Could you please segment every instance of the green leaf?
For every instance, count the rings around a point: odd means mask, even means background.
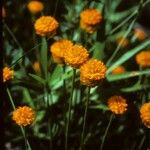
[[[103,52],[105,44],[100,42],[96,42],[92,48],[90,49],[93,50],[93,58],[100,59],[101,61],[104,57],[104,52]]]
[[[34,108],[34,104],[31,96],[28,89],[27,88],[23,88],[23,91],[24,99],[29,105],[30,106],[33,108]]]
[[[100,105],[92,106],[88,107],[94,109],[105,110],[106,111],[110,109],[105,105],[103,104],[98,104]]]
[[[29,77],[30,76],[41,83],[44,84],[47,82],[42,78],[36,75],[29,73]]]
[[[107,74],[111,72],[113,69],[122,64],[128,60],[141,50],[148,46],[149,44],[150,46],[150,39],[147,40],[143,42],[143,43],[136,47],[130,50],[124,54],[115,62],[108,68],[107,73]]]
[[[143,85],[135,84],[135,85],[130,87],[124,88],[121,89],[122,92],[134,92],[142,90],[149,88],[150,88],[150,85]]]
[[[54,81],[60,79],[62,73],[63,67],[59,65],[57,65],[54,70],[52,74],[51,73],[50,81],[51,83],[56,82]]]
[[[48,81],[50,82],[48,82],[49,86],[49,88],[50,86],[53,90],[59,88],[61,85],[62,87],[63,81],[62,79],[61,81],[62,70],[63,72],[63,67],[59,65],[58,64],[55,68]]]
[[[112,13],[111,15],[111,12],[108,16],[109,21],[114,22],[122,21],[120,20],[123,19],[129,15],[134,11],[136,7],[134,7],[130,9],[125,11],[116,13]]]
[[[114,75],[108,75],[106,76],[107,80],[111,82],[114,81],[121,80],[134,77],[137,76],[143,75],[146,74],[150,74],[150,69],[146,69],[148,70],[140,71],[136,71],[126,72],[122,74]]]

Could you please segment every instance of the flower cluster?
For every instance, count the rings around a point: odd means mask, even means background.
[[[52,54],[54,61],[59,64],[63,64],[64,62],[65,53],[73,46],[73,43],[71,41],[64,39],[60,39],[62,40],[59,40],[55,42],[50,46],[50,50]]]
[[[3,70],[3,82],[5,82],[11,79],[13,79],[14,75],[14,71],[11,69],[7,67],[4,67]]]
[[[145,103],[141,106],[140,111],[140,116],[143,123],[147,128],[150,128],[150,102],[146,102],[148,103]]]
[[[98,81],[100,81],[105,78],[106,71],[106,67],[103,62],[99,61],[101,60],[94,59],[90,59],[90,60],[83,64],[80,69],[80,79],[81,83],[87,86],[94,86],[100,82]]]
[[[50,16],[43,16],[38,19],[36,21],[34,25],[34,26],[36,33],[37,34],[41,36],[52,36],[56,33],[57,27],[58,29],[59,23],[55,20],[56,19]]]
[[[126,99],[122,98],[124,97],[118,96],[113,96],[109,98],[108,101],[108,106],[111,111],[115,114],[122,114],[127,110],[127,106],[128,106],[126,102]]]
[[[80,15],[80,27],[85,30],[85,31],[89,33],[93,33],[96,29],[98,25],[102,20],[102,17],[100,12],[95,9],[89,8],[91,9],[87,9],[81,12]]]
[[[32,110],[33,109],[27,106],[22,106],[24,107],[20,107],[15,110],[12,115],[12,118],[16,123],[17,124],[21,126],[26,126],[32,124],[35,118],[35,112]]]
[[[44,7],[42,2],[33,0],[34,1],[30,1],[27,6],[29,11],[33,14],[35,14],[42,11]]]
[[[68,64],[74,68],[78,68],[84,63],[88,60],[89,56],[89,54],[87,50],[87,49],[80,45],[74,44],[76,45],[73,45],[67,52],[66,50],[65,56],[65,60],[66,64]]]
[[[139,53],[136,55],[136,60],[137,64],[138,64],[143,67],[150,67],[150,51],[143,51]]]

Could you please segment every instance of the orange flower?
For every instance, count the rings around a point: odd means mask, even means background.
[[[143,104],[140,109],[140,116],[143,123],[147,128],[150,128],[150,102],[146,102],[148,103]]]
[[[122,98],[124,97],[118,96],[113,96],[109,98],[108,101],[108,106],[111,111],[115,114],[122,114],[127,110],[127,106],[128,106],[126,102],[126,99]]]
[[[36,61],[35,63],[34,61],[33,67],[35,71],[36,72],[40,72],[40,63]]]
[[[112,70],[112,74],[121,74],[125,72],[126,71],[124,67],[123,66],[120,66],[116,67],[116,68]]]
[[[3,70],[3,82],[5,82],[13,78],[14,76],[14,71],[7,67],[4,67]]]
[[[56,33],[57,27],[58,29],[59,23],[55,20],[56,19],[50,16],[43,16],[38,19],[36,21],[34,25],[34,26],[36,33],[37,34],[41,36],[52,36]]]
[[[35,14],[42,11],[44,7],[42,2],[38,1],[33,1],[35,0],[31,1],[30,1],[27,6],[29,10],[32,14]]]
[[[134,34],[139,41],[140,39],[140,41],[145,39],[147,35],[146,34],[143,30],[139,28],[135,28],[134,33]]]
[[[98,25],[102,20],[102,17],[100,12],[95,9],[89,8],[91,9],[87,9],[81,12],[80,15],[80,27],[86,31],[86,32],[93,33],[96,29]]]
[[[73,46],[68,49],[65,54],[65,62],[74,68],[78,68],[84,63],[88,60],[89,54],[87,50],[87,49],[80,45],[77,45],[77,44]]]
[[[143,67],[150,67],[150,51],[143,51],[139,53],[136,55],[136,60],[137,64],[141,65]]]
[[[94,59],[90,59],[90,60],[83,64],[80,69],[80,79],[81,83],[87,86],[96,86],[94,85],[98,84],[98,82],[105,78],[106,71],[106,67],[103,62],[102,62],[99,60]]]
[[[59,40],[55,42],[51,45],[50,50],[52,54],[54,61],[59,64],[63,64],[64,62],[64,56],[67,50],[68,51],[73,45],[73,43],[71,41],[64,39],[60,40]]]
[[[20,107],[15,110],[12,115],[12,121],[13,119],[16,123],[17,124],[21,126],[26,126],[32,124],[35,118],[35,112],[32,110],[33,109],[27,106],[22,106],[24,107]]]
[[[117,39],[117,44],[124,48],[125,47],[127,47],[129,43],[129,40],[127,38],[119,37]]]

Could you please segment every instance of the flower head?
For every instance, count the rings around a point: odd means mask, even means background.
[[[55,42],[51,45],[50,50],[52,54],[53,58],[56,63],[63,64],[64,62],[64,56],[67,50],[68,51],[73,45],[73,43],[71,41],[64,39],[60,40],[59,40]]]
[[[102,17],[100,12],[95,9],[90,8],[90,9],[83,10],[80,14],[80,27],[86,31],[86,32],[93,33],[96,29],[97,25],[102,21]]]
[[[150,128],[150,102],[146,102],[148,103],[143,104],[140,109],[140,116],[143,123],[147,128]]]
[[[126,38],[122,37],[118,37],[117,40],[117,44],[124,48],[125,47],[127,47],[129,43],[129,40]]]
[[[35,112],[32,110],[33,109],[27,106],[22,106],[24,107],[20,107],[15,110],[12,115],[12,118],[16,123],[17,124],[21,126],[26,126],[32,124],[33,120],[34,122],[35,116]]]
[[[36,72],[40,72],[40,64],[37,60],[35,63],[34,61],[33,68],[35,71]]]
[[[4,67],[3,70],[3,82],[5,82],[13,78],[14,76],[14,71],[7,67]]]
[[[126,71],[124,67],[123,66],[120,66],[116,67],[116,68],[112,70],[112,74],[121,74],[125,72]]]
[[[113,96],[109,98],[108,101],[108,106],[111,111],[115,114],[122,114],[127,110],[127,106],[128,106],[126,102],[126,99],[122,98],[124,97],[118,96]]]
[[[89,60],[80,67],[80,79],[81,83],[87,86],[94,86],[100,82],[98,81],[100,81],[105,78],[106,71],[106,67],[102,61],[94,59],[91,59]]]
[[[136,55],[136,60],[137,64],[141,65],[143,67],[150,67],[150,51],[143,51],[139,53]]]
[[[42,2],[33,0],[34,1],[30,1],[27,6],[29,10],[32,14],[35,14],[42,11],[44,7]]]
[[[56,19],[50,16],[43,16],[38,19],[36,21],[34,25],[34,26],[36,33],[37,34],[41,36],[51,36],[55,34],[57,29],[59,25],[59,23],[55,20]]]
[[[140,41],[145,39],[147,35],[146,34],[143,30],[139,28],[135,28],[134,33],[134,34],[139,41],[140,39]]]
[[[84,63],[88,60],[89,54],[87,50],[87,49],[80,45],[76,45],[78,44],[74,45],[67,50],[65,54],[65,62],[74,68],[78,68]]]

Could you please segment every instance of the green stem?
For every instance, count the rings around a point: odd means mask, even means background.
[[[69,128],[70,123],[71,111],[72,102],[74,89],[75,79],[76,73],[76,69],[73,69],[72,85],[71,94],[69,104],[68,113],[68,117],[66,118],[68,118],[66,122],[66,126],[65,137],[65,150],[69,149],[68,148],[68,142]]]
[[[140,75],[139,74],[138,80],[136,84],[138,85],[141,84],[142,78],[144,76]],[[139,71],[142,71],[143,69],[143,67],[141,66],[139,66]]]
[[[144,136],[142,138],[138,148],[138,150],[141,150],[142,148],[142,146],[146,138],[144,134]]]
[[[4,21],[3,23],[5,28],[11,36],[16,44],[20,49],[22,49],[23,52],[23,48],[22,47],[16,38],[14,34],[10,29],[6,23]]]
[[[56,4],[53,16],[55,17],[57,8],[58,6],[58,1],[60,0],[56,0]]]
[[[35,47],[38,43],[37,37],[34,31],[33,33],[33,37],[34,45]],[[37,47],[36,50],[36,57],[38,61],[40,57],[39,54],[39,47]],[[35,15],[32,15],[31,17],[32,23],[34,23],[36,19]]]
[[[137,10],[135,10],[132,14],[125,19],[117,26],[113,29],[112,28],[111,32],[108,33],[107,36],[112,34],[116,31],[126,23],[134,16],[137,14]]]
[[[25,141],[26,149],[27,150],[31,150],[31,147],[29,142],[26,136],[24,128],[21,126],[20,127],[21,131]],[[10,101],[14,111],[15,109],[16,111],[16,108],[13,100],[9,89],[7,88],[6,88],[9,98]]]
[[[81,138],[80,150],[82,150],[84,145],[84,138],[85,134],[84,136],[85,132],[85,129],[87,117],[88,105],[89,103],[90,91],[91,88],[89,86],[87,89],[87,97],[85,110],[84,115],[84,116],[83,120],[84,118],[83,123],[83,127],[82,131]]]
[[[53,147],[52,138],[52,131],[51,120],[49,117],[48,122],[48,133],[50,136],[50,149],[54,148]],[[52,114],[51,108],[48,107],[50,107],[49,104],[50,98],[49,100],[48,89],[48,85],[45,86],[46,99],[47,101],[46,102],[47,106],[47,110],[50,110],[50,115]],[[52,100],[51,103],[52,105]],[[50,116],[50,117],[51,117],[52,116]]]
[[[106,64],[108,66],[110,66],[111,63],[114,58],[119,51],[124,40],[124,38],[126,38],[132,29],[135,23],[136,19],[137,18],[135,18],[130,25],[128,29],[123,36],[123,38],[120,42],[120,43],[117,47],[114,52],[109,59]]]
[[[109,120],[109,122],[105,131],[104,135],[102,139],[102,144],[101,142],[100,150],[104,149],[103,148],[104,143],[109,129],[114,116],[112,113]]]
[[[64,93],[66,96],[66,82],[64,78],[63,80],[63,87]],[[65,67],[66,69],[65,63],[62,68],[63,70],[62,71],[64,75],[65,73]]]
[[[116,49],[109,59],[106,64],[108,66],[110,66],[111,63],[114,58],[119,51],[124,40],[124,38],[126,38],[128,36],[132,29],[138,17],[139,13],[143,6],[143,0],[141,0],[137,9],[134,13],[133,11],[133,15],[135,13],[136,14],[135,17],[128,28],[128,29],[123,36],[123,38],[120,43],[117,47]]]
[[[26,54],[28,54],[34,50],[38,49],[36,48],[42,45],[42,42],[38,44],[32,48],[28,51],[26,52],[19,58],[14,62],[12,64],[10,67],[12,67],[16,65],[21,59],[24,59],[22,58],[28,55]],[[51,38],[50,36],[48,39],[47,37],[47,41]]]
[[[14,111],[15,110],[16,110],[15,104],[14,103],[10,92],[8,88],[6,88],[10,101]]]

